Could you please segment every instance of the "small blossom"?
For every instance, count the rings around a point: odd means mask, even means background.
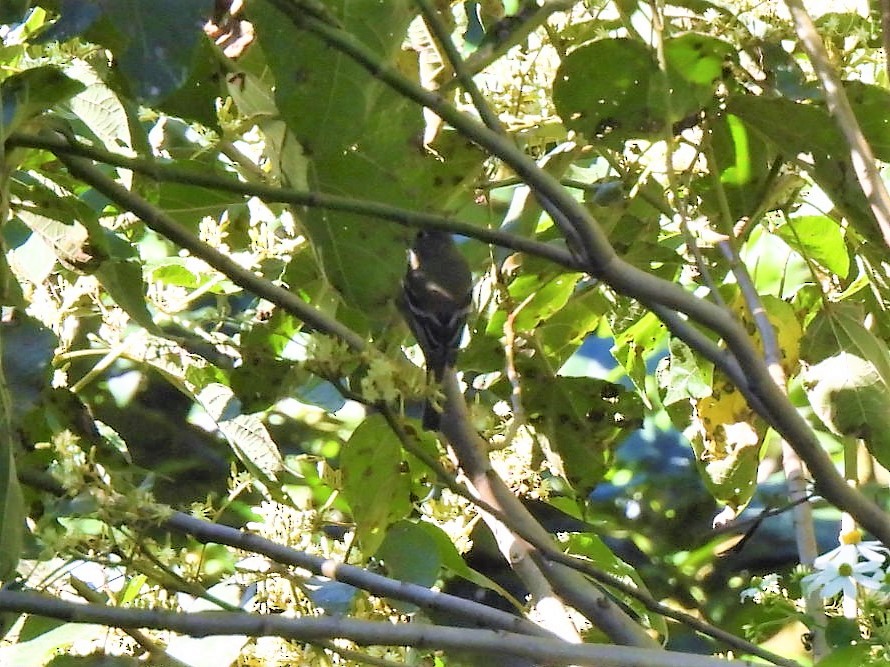
[[[861,542],[843,543],[838,547],[816,558],[814,562],[814,568],[818,570],[824,569],[830,563],[839,564],[843,563],[854,564],[862,560],[882,565],[888,557],[888,550],[880,542],[874,541]]]
[[[394,402],[401,394],[396,386],[393,365],[391,361],[383,358],[376,357],[370,360],[366,376],[361,379],[362,395],[370,401]]]
[[[817,593],[824,598],[830,598],[842,592],[845,598],[856,598],[857,585],[872,590],[880,589],[883,576],[883,571],[880,564],[873,561],[866,561],[855,563],[833,560],[823,562],[824,567],[820,567],[818,571],[803,578],[802,585],[807,595]]]
[[[779,575],[774,573],[759,577],[752,578],[752,586],[741,591],[740,596],[741,603],[749,599],[757,603],[762,603],[766,595],[770,594],[774,595],[778,595],[782,593]]]

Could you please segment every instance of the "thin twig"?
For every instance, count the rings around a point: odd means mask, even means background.
[[[556,12],[567,11],[577,4],[577,0],[547,0],[522,19],[518,25],[514,25],[507,37],[485,44],[467,59],[466,66],[471,73],[480,72],[507,52],[514,46],[523,42],[537,27],[545,24],[549,17]],[[458,82],[457,76],[451,81],[447,82],[440,88],[444,91],[449,89]]]
[[[579,575],[577,571],[562,566],[548,567],[545,574],[540,563],[534,566],[535,555],[543,551],[536,545],[543,545],[547,554],[557,552],[551,545],[552,539],[492,468],[486,452],[487,444],[472,427],[456,376],[452,371],[443,377],[443,388],[447,397],[446,408],[442,421],[442,431],[453,449],[468,480],[476,494],[506,517],[506,522],[485,520],[496,535],[504,529],[497,524],[504,523],[513,537],[512,545],[497,541],[508,560],[527,585],[544,586],[537,581],[541,579],[553,587],[561,600],[566,600],[615,642],[624,645],[650,647],[657,645],[635,621],[596,586]],[[570,630],[561,624],[563,631]]]
[[[134,628],[121,628],[129,636],[140,646],[151,654],[154,659],[161,661],[170,667],[189,667],[188,665],[168,653],[155,641],[139,630]],[[103,596],[93,589],[85,582],[71,575],[68,581],[78,594],[89,602],[96,604],[104,604]]]
[[[422,12],[425,21],[432,35],[439,45],[451,65],[460,84],[469,95],[477,112],[485,125],[491,129],[500,132],[504,131],[497,117],[477,86],[463,59],[454,44],[449,33],[429,0],[415,0]]]
[[[135,214],[150,228],[193,254],[224,274],[238,285],[270,301],[301,320],[316,330],[338,338],[354,349],[361,350],[365,345],[364,339],[343,324],[309,305],[286,289],[274,285],[241,266],[232,259],[203,242],[169,216],[106,176],[83,158],[60,155],[60,159],[74,176],[88,184],[123,208]]]
[[[304,569],[317,575],[350,585],[379,597],[385,597],[411,603],[426,610],[450,614],[468,619],[481,626],[493,629],[542,637],[554,636],[527,620],[462,598],[435,591],[422,586],[400,581],[331,559],[313,555],[282,545],[257,535],[223,525],[211,523],[176,511],[160,525],[166,529],[190,535],[202,542],[212,542],[263,555],[280,564]]]
[[[890,81],[890,0],[880,0],[881,26],[881,39],[883,47],[885,66],[885,74]]]
[[[886,245],[890,246],[890,197],[880,173],[872,150],[864,136],[844,90],[842,81],[831,64],[824,45],[811,18],[801,0],[785,0],[795,25],[796,32],[822,85],[828,109],[835,119],[848,144],[854,171]]]
[[[173,182],[225,191],[249,197],[254,196],[268,203],[274,202],[353,213],[370,218],[381,218],[407,227],[438,229],[543,258],[572,270],[580,269],[566,248],[542,243],[499,230],[482,227],[477,224],[431,213],[400,208],[378,202],[309,191],[302,191],[257,183],[247,183],[221,175],[180,168],[160,160],[129,157],[64,138],[56,134],[36,136],[17,132],[6,141],[8,145],[48,150],[58,156],[68,155],[80,157],[134,171],[160,182]]]

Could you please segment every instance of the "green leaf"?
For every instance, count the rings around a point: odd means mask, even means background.
[[[523,398],[529,422],[550,441],[546,454],[552,466],[581,494],[587,493],[601,481],[614,446],[642,421],[642,407],[638,396],[619,385],[591,378],[539,377],[527,367],[528,362],[524,362],[519,369],[525,381]]]
[[[650,136],[661,131],[668,122],[663,104],[664,81],[650,50],[640,42],[628,39],[599,40],[578,48],[563,59],[556,75],[553,90],[553,102],[566,127],[581,132],[591,140],[595,138],[606,139],[610,142],[620,142],[626,139]],[[602,76],[603,63],[610,63],[609,76]]]
[[[648,595],[651,595],[645,584],[635,568],[626,563],[613,553],[596,533],[572,533],[569,537],[566,552],[571,555],[579,556],[585,559],[589,559],[595,566],[613,575],[624,583],[633,587]],[[613,593],[625,604],[629,606],[639,616],[648,620],[649,626],[657,631],[663,637],[667,637],[668,629],[664,617],[651,613],[637,600],[611,589]]]
[[[90,243],[89,232],[85,226],[76,221],[68,223],[27,211],[21,210],[18,214],[19,219],[37,235],[53,250],[60,262],[68,268],[84,272],[91,273],[105,257],[102,248],[98,248]]]
[[[226,279],[222,279],[219,273],[209,268],[202,261],[192,257],[170,257],[163,260],[150,270],[150,281],[177,286],[208,293],[221,295],[234,294],[243,291]]]
[[[789,299],[794,295],[794,287],[803,284],[812,279],[812,271],[803,258],[796,253],[778,236],[769,232],[765,227],[760,226],[752,230],[740,254],[746,265],[754,267],[751,272],[758,294],[776,294]]]
[[[667,389],[661,402],[666,406],[691,398],[698,399],[710,395],[713,367],[697,357],[686,343],[679,339],[672,337],[669,344],[669,365],[659,373],[659,384]]]
[[[854,645],[837,648],[816,663],[816,667],[849,667],[853,665],[860,667],[878,666],[886,664],[883,659],[877,659],[872,656],[873,647],[865,642]],[[852,619],[842,619],[834,618],[833,621],[838,621],[832,625],[844,624],[849,625],[856,622]],[[844,634],[850,635],[855,634],[848,631]]]
[[[76,63],[66,72],[86,86],[84,90],[72,98],[69,104],[72,112],[92,131],[98,141],[105,146],[132,146],[131,134],[126,111],[117,94],[101,81],[94,71],[81,63]]]
[[[190,61],[182,60],[189,68],[187,80],[176,86],[176,80],[170,82],[174,85],[169,94],[165,95],[157,107],[170,115],[200,123],[209,128],[222,132],[219,122],[216,106],[217,100],[224,94],[221,83],[229,75],[219,57],[215,46],[208,39],[199,38]],[[183,53],[181,58],[185,59],[187,54]]]
[[[890,161],[890,128],[887,121],[887,110],[890,106],[890,92],[881,86],[855,81],[845,81],[843,86],[864,135],[873,151],[876,158],[884,162]]]
[[[739,117],[733,114],[719,114],[710,121],[711,134],[710,139],[712,167],[719,174],[719,186],[714,183],[713,174],[702,175],[696,186],[703,194],[703,206],[708,213],[716,217],[724,215],[722,208],[724,200],[734,221],[754,214],[763,203],[765,190],[772,175],[772,166],[776,154],[760,135],[755,132]]]
[[[116,0],[102,5],[103,15],[91,28],[87,34],[89,38],[106,45],[114,52],[116,69],[122,76],[128,90],[137,101],[151,103],[163,100],[187,81],[192,70],[193,56],[201,40],[205,39],[201,26],[213,10],[212,0],[192,0],[184,3],[178,0]]]
[[[659,69],[653,52],[641,42],[628,39],[604,39],[579,47],[563,58],[554,82],[553,102],[566,127],[583,133],[589,140],[600,139],[613,145],[629,139],[660,137],[679,121],[696,113],[709,104],[722,71],[724,59],[736,50],[724,42],[705,35],[688,33],[680,37],[666,41],[665,52],[669,67],[669,77]],[[609,63],[608,76],[603,76],[603,63]]]
[[[873,364],[855,354],[841,353],[820,362],[808,370],[806,376],[807,394],[816,413],[834,434],[863,439],[870,453],[885,467],[890,466],[890,389]]]
[[[607,311],[609,305],[599,289],[590,289],[573,294],[562,308],[537,327],[535,332],[542,350],[554,368],[562,369],[564,365],[590,334],[596,331],[603,313]]]
[[[214,421],[238,457],[252,473],[258,474],[263,481],[276,480],[284,467],[283,460],[277,446],[269,434],[261,419],[255,414],[242,414],[241,404],[230,388],[218,383],[211,383],[202,389],[196,398],[203,408]]]
[[[829,619],[826,628],[826,640],[829,646],[836,647],[847,648],[851,645],[862,641],[862,634],[857,619],[835,616]],[[844,654],[849,656],[852,654],[848,652]]]
[[[232,207],[243,204],[244,198],[240,195],[221,190],[216,190],[183,183],[166,182],[159,185],[157,203],[169,216],[189,229],[196,232],[202,220],[208,216],[218,220]],[[200,172],[205,175],[212,174],[221,179],[235,180],[232,174],[219,169],[217,160],[205,156],[175,163],[175,167]],[[235,244],[237,248],[241,244]]]
[[[31,5],[31,0],[5,0],[4,3],[0,8],[0,24],[8,24],[17,23],[23,20],[27,11]]]
[[[296,391],[300,398],[305,400],[303,395],[310,393],[311,389],[323,381],[310,379],[309,374],[296,366],[292,361],[282,359],[271,356],[261,349],[243,347],[241,353],[241,364],[230,372],[230,380],[232,389],[242,402],[246,410],[254,412],[268,409],[289,393],[288,389],[299,383],[299,387]]]
[[[267,3],[257,3],[248,8],[268,64],[279,83],[276,89],[278,108],[294,132],[298,140],[310,156],[327,156],[340,154],[366,135],[372,112],[386,91],[385,85],[366,71],[363,67],[345,54],[335,51],[309,33],[301,33],[301,39],[295,41],[291,31],[281,29],[282,25],[291,25],[291,20]],[[413,13],[409,2],[405,0],[383,3],[366,0],[338,0],[327,5],[354,37],[374,50],[378,56],[391,61],[397,56]]]
[[[842,278],[847,278],[850,266],[850,260],[842,231],[836,222],[824,216],[803,216],[788,219],[775,233],[804,257],[824,267]]]
[[[614,335],[615,343],[611,351],[613,356],[624,369],[628,376],[641,391],[645,388],[645,379],[648,373],[647,368],[647,360],[655,353],[662,349],[666,343],[666,328],[653,313],[647,313],[624,330]]]
[[[418,530],[424,531],[437,547],[437,557],[442,567],[452,574],[460,577],[478,586],[495,592],[513,604],[518,611],[524,607],[514,596],[493,580],[470,567],[458,551],[451,539],[441,528],[430,522],[423,521],[414,524]]]
[[[402,469],[401,447],[382,417],[375,415],[366,419],[358,426],[342,449],[340,461],[343,477],[343,492],[352,510],[356,525],[356,530],[366,557],[375,553],[382,542],[390,525],[406,517],[411,507],[410,491],[411,485],[410,478]]]
[[[777,151],[785,155],[811,155],[814,166],[811,175],[819,185],[831,198],[834,203],[853,224],[856,230],[865,237],[882,243],[876,224],[855,175],[847,145],[836,124],[823,106],[797,103],[783,98],[767,98],[754,95],[732,95],[727,99],[726,108],[728,112],[736,115],[764,138],[771,142]],[[804,134],[798,130],[802,127],[808,128]]]
[[[27,517],[21,487],[18,480],[13,451],[13,441],[9,436],[8,425],[0,444],[0,583],[4,583],[14,576],[23,547],[25,521]]]
[[[547,280],[542,281],[540,275],[524,273],[520,277],[514,280],[510,287],[509,292],[514,299],[521,298],[521,302],[516,309],[513,323],[516,333],[522,333],[530,331],[542,324],[558,311],[565,306],[574,291],[576,283],[583,274],[560,273]],[[527,290],[529,284],[534,288],[532,293],[525,297],[522,296]]]
[[[418,145],[417,138],[423,134],[423,118],[416,108],[352,60],[308,34],[295,41],[280,26],[290,20],[264,2],[251,4],[251,15],[270,68],[277,78],[276,99],[281,114],[309,161],[309,188],[422,210],[452,209],[462,201],[471,200],[472,193],[463,185],[481,168],[483,156],[463,140],[443,136],[443,147],[438,156]],[[397,292],[404,267],[403,252],[412,233],[400,227],[355,214],[311,208],[304,217],[305,226],[328,282],[336,288],[347,305],[373,320],[388,317],[387,304]],[[361,40],[393,67],[397,66],[403,40],[414,11],[408,0],[382,3],[375,0],[342,1],[326,5],[355,37]]]
[[[685,80],[704,91],[712,91],[722,78],[723,70],[729,59],[737,52],[733,45],[711,36],[699,33],[688,32],[677,37],[666,40],[664,48],[666,61],[671,70],[672,78]]]
[[[50,275],[57,266],[58,257],[51,246],[38,234],[32,232],[17,218],[12,218],[3,227],[3,234],[5,245],[9,250],[8,260],[10,264],[6,264],[6,257],[0,252],[0,261],[4,262],[4,268],[7,290],[16,290],[17,294],[9,303],[20,302],[21,296],[19,285],[16,281],[16,275],[34,284],[42,284]],[[16,239],[10,242],[12,238]]]
[[[749,502],[756,488],[756,477],[767,426],[751,409],[742,393],[721,372],[714,372],[710,394],[695,401],[694,419],[690,428],[684,431],[696,455],[696,465],[709,491],[717,500],[735,510],[739,510]]]
[[[41,667],[48,664],[59,651],[69,647],[76,642],[97,640],[101,641],[103,637],[107,636],[107,628],[99,625],[76,623],[67,623],[46,632],[31,640],[8,646],[0,647],[0,664],[9,665],[25,665],[37,667]]]
[[[424,521],[413,524],[419,530],[425,532],[430,540],[436,545],[437,559],[440,563],[454,574],[472,581],[476,579],[488,579],[476,574],[466,563],[449,536],[443,529],[433,523]]]
[[[24,307],[24,297],[19,284],[14,273],[11,269],[6,254],[0,251],[0,303],[11,306]]]
[[[425,530],[419,524],[405,520],[391,525],[386,532],[386,536],[374,555],[382,561],[389,576],[398,580],[414,583],[426,587],[432,587],[438,578],[441,563],[437,541]]]
[[[830,305],[819,312],[808,326],[801,345],[801,357],[812,365],[842,352],[852,354],[865,360],[873,366],[883,382],[890,385],[890,355],[884,342],[862,324],[865,315],[859,305],[842,303]]]
[[[115,598],[116,603],[121,606],[129,605],[139,594],[148,580],[147,576],[143,574],[138,574],[129,578],[124,587]]]
[[[150,332],[160,333],[160,329],[155,323],[147,305],[146,297],[147,289],[143,278],[141,261],[134,259],[112,258],[102,262],[95,274],[97,278],[114,301],[136,322]]]
[[[72,97],[84,89],[84,85],[68,77],[55,67],[49,66],[35,67],[12,75],[0,82],[0,141],[4,141],[13,132],[21,128],[22,124],[62,102]]]

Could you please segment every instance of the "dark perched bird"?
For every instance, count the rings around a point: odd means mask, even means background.
[[[422,230],[417,235],[413,245],[408,252],[408,267],[402,284],[403,290],[399,305],[401,311],[424,354],[428,373],[438,382],[442,380],[445,368],[454,364],[464,325],[471,306],[473,282],[469,265],[447,232]],[[440,414],[428,401],[423,414],[423,428],[430,430],[438,430]]]

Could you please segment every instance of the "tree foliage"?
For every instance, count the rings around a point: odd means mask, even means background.
[[[559,0],[448,3],[419,0],[86,1],[20,0],[0,7],[0,221],[0,429],[0,663],[33,665],[378,664],[732,664],[735,655],[781,664],[886,661],[887,475],[890,453],[889,197],[881,178],[890,156],[890,100],[880,13],[833,8],[813,21],[799,1],[777,3]],[[420,228],[456,233],[476,279],[474,308],[455,371],[432,384],[395,306],[410,241]],[[422,431],[417,407],[430,398],[443,410],[441,434]]]

